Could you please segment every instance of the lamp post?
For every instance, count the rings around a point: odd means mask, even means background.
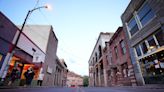
[[[10,62],[16,50],[16,46],[17,46],[19,40],[22,33],[27,20],[31,13],[36,10],[43,8],[51,8],[47,5],[45,6],[41,6],[28,11],[28,12],[26,16],[22,26],[19,33],[18,34],[18,35],[14,44],[10,51],[8,53],[6,57],[6,61],[5,59],[1,69],[0,74],[0,78],[2,78],[1,81],[4,81],[5,76],[6,77]]]
[[[33,11],[43,8],[50,8],[47,6],[40,6],[42,7],[38,7],[28,11],[28,12],[22,26],[19,33],[15,43],[14,49],[15,48],[17,44],[21,34],[22,33],[27,20],[29,16]]]

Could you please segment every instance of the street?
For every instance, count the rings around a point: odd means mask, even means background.
[[[19,88],[15,89],[17,88],[13,89],[0,89],[0,92],[164,92],[164,89],[147,88],[139,88],[135,87],[137,88],[123,87],[118,88],[120,87],[113,87],[109,88],[111,87],[105,88],[91,88],[87,87],[89,88]]]

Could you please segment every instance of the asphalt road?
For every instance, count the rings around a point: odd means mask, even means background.
[[[147,88],[121,88],[117,87],[119,88],[20,88],[4,89],[0,89],[0,92],[164,92],[164,89]]]

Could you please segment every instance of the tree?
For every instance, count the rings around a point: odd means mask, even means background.
[[[84,76],[83,79],[83,86],[86,87],[89,85],[89,80],[88,82],[89,77],[88,76]]]

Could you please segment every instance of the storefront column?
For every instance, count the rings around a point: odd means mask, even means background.
[[[104,76],[104,83],[105,85],[103,86],[107,87],[107,80],[108,82],[107,78],[107,74],[106,69],[103,69],[104,74],[103,72]]]
[[[12,57],[14,53],[7,53],[7,54],[2,65],[0,72],[0,78],[4,79],[6,77],[8,70],[9,65],[8,65],[10,62],[12,58],[11,55]],[[3,80],[2,79],[2,81],[3,81]]]
[[[101,72],[100,65],[101,64],[98,64],[98,82],[99,80],[98,86],[101,86],[101,77],[100,70]]]

